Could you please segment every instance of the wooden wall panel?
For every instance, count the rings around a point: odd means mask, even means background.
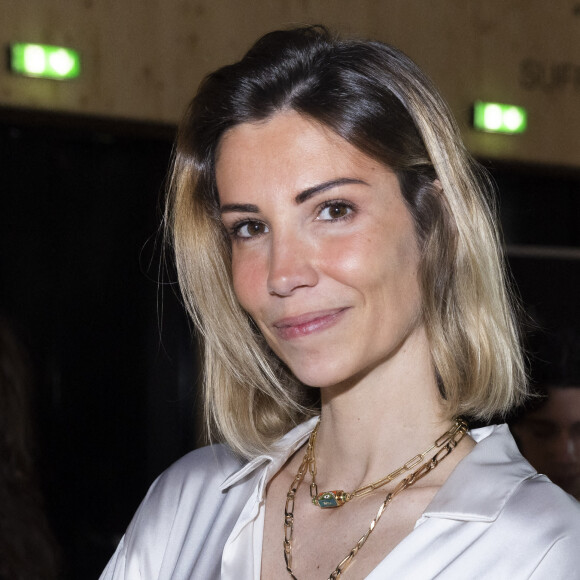
[[[69,83],[12,77],[5,66],[0,71],[0,105],[176,123],[204,73],[239,57],[255,38],[268,30],[303,23],[322,22],[346,34],[371,37],[390,42],[406,51],[434,78],[456,114],[470,149],[478,156],[580,167],[580,148],[577,143],[580,126],[580,2],[567,0],[350,0],[79,0],[3,0],[0,6],[0,42],[4,46],[15,40],[67,45],[82,51],[83,77]],[[520,136],[500,136],[475,133],[469,126],[470,106],[477,99],[514,103],[529,108],[529,132]]]

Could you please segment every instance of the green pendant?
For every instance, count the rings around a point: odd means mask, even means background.
[[[346,500],[344,490],[335,490],[333,491],[328,491],[320,493],[316,497],[312,499],[312,503],[323,509],[328,508],[340,507],[344,504]]]

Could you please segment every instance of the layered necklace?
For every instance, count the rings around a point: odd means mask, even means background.
[[[365,543],[394,497],[421,479],[438,466],[441,461],[450,454],[466,434],[469,425],[460,417],[452,427],[437,439],[428,449],[412,458],[393,472],[380,479],[349,492],[335,490],[318,493],[316,478],[315,444],[320,420],[310,435],[304,457],[287,494],[284,522],[284,556],[287,570],[292,579],[297,580],[292,569],[292,543],[294,531],[294,506],[297,491],[307,472],[311,476],[310,493],[313,504],[323,509],[340,507],[354,498],[364,496],[384,486],[397,477],[419,465],[421,466],[399,482],[393,490],[388,493],[368,529],[330,575],[328,580],[335,580],[339,578]],[[425,463],[426,455],[435,448],[439,450]]]

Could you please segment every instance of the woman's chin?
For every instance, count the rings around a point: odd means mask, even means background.
[[[316,388],[327,388],[342,382],[344,378],[341,373],[337,373],[335,369],[331,370],[322,368],[319,364],[316,368],[310,368],[302,364],[298,364],[294,365],[287,362],[287,365],[297,379],[303,384],[309,387]]]
[[[327,389],[342,385],[351,384],[353,378],[357,374],[346,368],[340,368],[334,360],[331,364],[318,364],[312,367],[303,364],[299,365],[292,365],[287,363],[287,365],[299,381],[306,386],[314,388]]]

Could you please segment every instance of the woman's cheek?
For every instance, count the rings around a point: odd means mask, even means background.
[[[262,293],[267,291],[267,275],[266,270],[258,259],[248,259],[244,257],[234,257],[232,264],[233,287],[237,298],[243,308],[252,315],[255,311]]]
[[[348,236],[338,237],[329,240],[323,252],[319,252],[321,266],[327,271],[333,271],[337,276],[341,273],[348,275],[363,271],[368,275],[368,269],[374,262],[376,249],[371,246],[367,237],[362,234],[356,234]]]

